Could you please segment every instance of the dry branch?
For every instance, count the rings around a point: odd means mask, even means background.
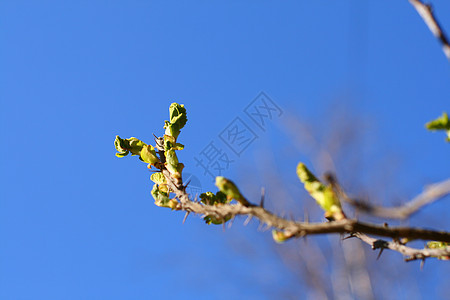
[[[408,247],[396,241],[390,242],[382,240],[378,240],[361,233],[357,233],[353,235],[365,243],[366,243],[372,246],[373,250],[380,249],[381,252],[384,249],[389,249],[398,252],[402,254],[406,257],[405,260],[409,261],[428,258],[431,257],[446,256],[450,255],[450,245],[445,249],[429,249],[427,248],[423,249],[419,249]]]
[[[328,177],[329,181],[334,185],[342,199],[343,200],[349,203],[359,211],[377,217],[391,219],[405,219],[417,212],[425,206],[437,201],[450,194],[450,178],[440,182],[427,186],[423,192],[402,206],[392,207],[385,207],[373,205],[367,202],[353,199],[346,194],[333,177]]]
[[[418,0],[409,0],[410,4],[415,8],[426,24],[435,37],[439,40],[442,46],[443,51],[446,56],[449,61],[450,59],[450,46],[449,41],[440,25],[434,15],[431,5],[425,4]]]

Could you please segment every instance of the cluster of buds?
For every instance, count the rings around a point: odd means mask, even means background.
[[[166,180],[173,179],[177,186],[182,186],[182,173],[184,165],[178,161],[176,151],[183,150],[184,146],[176,141],[187,120],[186,110],[184,106],[177,103],[172,103],[169,108],[169,120],[165,122],[164,128],[165,132],[163,138],[159,139],[158,148],[160,157],[158,157],[154,147],[152,145],[148,145],[136,138],[122,139],[117,135],[115,140],[116,156],[123,157],[129,154],[137,156],[144,162],[147,163],[149,168],[155,167],[161,171],[153,174],[149,177],[154,183],[151,193],[157,206],[166,207],[173,209],[179,208],[179,204],[177,200],[170,197],[171,193]],[[340,220],[345,219],[338,196],[335,193],[332,186],[323,184],[303,163],[299,163],[297,167],[297,174],[304,187],[322,208],[325,212],[325,217],[331,220]],[[215,183],[219,190],[216,194],[209,192],[204,193],[200,195],[201,204],[211,206],[220,206],[229,204],[233,200],[237,201],[238,205],[249,206],[253,206],[246,199],[232,181],[222,176],[218,176]],[[222,216],[214,214],[203,217],[207,224],[222,224],[228,221],[231,217],[230,215]],[[283,242],[291,238],[292,236],[282,231],[273,230],[272,234],[275,241],[279,243]],[[443,120],[435,121],[429,128],[448,127],[448,117],[444,115]],[[162,172],[163,168],[169,172],[170,177],[166,178]],[[437,246],[431,243],[430,247]],[[444,122],[446,117],[447,123]]]
[[[220,206],[225,204],[229,204],[232,200],[236,200],[239,203],[245,206],[249,206],[250,204],[241,193],[237,187],[232,181],[221,176],[218,176],[215,183],[219,190],[216,194],[209,192],[204,193],[200,195],[201,202],[206,205]],[[219,218],[212,215],[208,215],[203,218],[207,224],[222,224],[226,222],[231,219],[231,215],[224,216]]]
[[[187,121],[186,110],[183,105],[176,103],[172,103],[169,109],[170,121],[165,121],[164,150],[165,162],[164,166],[169,172],[171,176],[175,180],[177,184],[181,184],[182,180],[182,172],[184,165],[179,162],[175,150],[182,150],[184,146],[176,142],[177,138]],[[151,145],[146,144],[140,140],[134,137],[123,139],[117,136],[114,143],[117,151],[116,156],[121,157],[127,156],[130,152],[132,156],[139,156],[140,160],[148,164],[148,168],[155,167],[162,170],[161,160],[157,155],[155,148]],[[151,179],[154,183],[151,193],[157,206],[168,207],[172,209],[176,209],[179,203],[174,199],[170,199],[170,192],[166,180],[162,172],[152,174]]]
[[[126,156],[130,153],[134,156],[138,155],[141,161],[149,164],[149,168],[159,162],[159,158],[157,157],[155,149],[152,145],[148,145],[138,139],[134,137],[127,139],[122,139],[117,135],[114,143],[117,151],[116,156],[120,158]]]
[[[178,204],[178,201],[169,198],[169,191],[166,180],[163,174],[161,173],[153,173],[150,178],[154,183],[153,189],[152,189],[151,193],[155,201],[155,205],[162,207],[167,207],[172,209],[172,210],[176,208]]]
[[[201,203],[205,204],[206,205],[219,206],[230,203],[225,194],[220,191],[219,191],[215,194],[211,192],[208,192],[200,194]],[[228,215],[223,217],[219,217],[211,215],[207,215],[202,219],[208,224],[213,224],[217,225],[225,223],[232,218]]]
[[[186,110],[183,105],[176,103],[172,103],[169,108],[169,121],[165,120],[164,148],[164,152],[166,160],[165,167],[170,173],[172,178],[176,180],[177,184],[182,184],[182,171],[185,165],[179,163],[175,150],[184,150],[184,145],[177,143],[177,139],[182,129],[185,125],[187,121],[187,117]]]

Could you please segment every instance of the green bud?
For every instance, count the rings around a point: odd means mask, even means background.
[[[171,150],[176,143],[176,141],[175,137],[168,135],[165,134],[163,138],[164,140],[164,147],[165,151],[170,150]]]
[[[140,156],[141,160],[152,165],[160,161],[156,155],[156,152],[153,146],[152,145],[148,145],[143,147],[140,153]]]
[[[427,248],[434,249],[444,249],[450,246],[450,243],[442,242],[432,241],[427,243]],[[438,256],[437,258],[441,260],[450,260],[450,256],[443,255],[445,256]]]
[[[181,130],[185,125],[187,121],[186,108],[185,110],[184,105],[181,105],[177,103],[172,103],[169,108],[170,121],[165,121],[165,125],[164,128],[166,129],[165,134],[171,136],[173,136],[176,140]]]
[[[166,162],[169,164],[175,166],[177,166],[179,162],[176,154],[174,150],[167,150],[166,152],[165,150]]]
[[[126,140],[129,142],[129,146],[128,150],[133,154],[131,155],[140,155],[142,148],[146,146],[146,144],[137,138],[132,137]]]
[[[226,195],[227,200],[232,200],[232,199],[236,200],[247,207],[250,203],[243,197],[239,190],[233,182],[221,176],[217,176],[216,179],[215,185],[219,188],[220,191]]]
[[[159,173],[153,173],[150,178],[153,182],[159,185],[164,184],[166,184],[166,180],[164,176],[161,172],[157,172]]]
[[[425,127],[429,130],[433,131],[440,130],[446,131],[447,136],[446,141],[450,143],[450,121],[447,113],[445,112],[444,112],[441,117],[440,117],[425,124]]]
[[[291,237],[289,236],[287,236],[283,231],[279,231],[274,229],[273,231],[272,229],[272,236],[275,242],[280,244],[285,242],[286,241]]]
[[[226,199],[226,195],[220,191],[219,191],[215,194],[211,192],[208,192],[200,194],[200,196],[201,202],[207,205],[218,205],[227,203],[229,201]]]
[[[169,199],[167,188],[165,185],[162,185],[154,184],[153,188],[151,192],[152,195],[155,201],[155,205],[162,207],[168,207],[172,209],[176,208],[178,203],[177,201],[173,199]]]
[[[165,166],[167,169],[171,174],[173,178],[177,179],[181,179],[182,169],[183,171],[184,166],[183,164],[178,162],[178,159],[176,154],[174,150],[169,150],[165,151],[166,158],[166,162]]]
[[[200,194],[200,196],[201,202],[207,205],[213,205],[217,206],[222,205],[228,202],[225,194],[219,191],[215,194],[211,192],[208,192]],[[214,224],[216,225],[224,223],[230,220],[231,216],[227,216],[223,218],[218,218],[209,215],[204,217],[205,222],[208,224]]]
[[[231,216],[226,216],[223,218],[217,218],[213,216],[206,216],[203,218],[206,223],[206,224],[211,225],[209,224],[219,225],[225,223],[231,219]]]
[[[316,177],[303,163],[299,163],[297,167],[297,174],[300,180],[304,185],[305,188],[308,192],[316,201],[322,208],[325,212],[325,217],[336,220],[341,220],[345,218],[345,216],[342,210],[340,202],[337,196],[334,192],[332,186],[327,186],[320,182]]]
[[[318,182],[318,180],[312,172],[307,168],[305,164],[301,163],[299,163],[297,167],[297,174],[301,182],[305,183],[306,182]]]
[[[427,248],[434,249],[444,248],[448,246],[449,246],[449,244],[445,242],[431,241],[427,243]]]
[[[210,192],[208,192],[200,194],[200,198],[202,203],[209,205],[213,205],[215,201],[215,197],[214,193]]]

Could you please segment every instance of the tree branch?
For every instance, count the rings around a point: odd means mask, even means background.
[[[426,187],[424,191],[409,202],[401,206],[395,207],[385,207],[373,205],[369,203],[350,198],[343,191],[335,182],[332,184],[336,184],[340,195],[341,195],[343,200],[354,206],[358,211],[378,217],[390,219],[406,219],[418,211],[425,206],[441,199],[450,194],[450,178]]]
[[[159,156],[159,161],[153,164],[163,175],[170,194],[174,194],[178,200],[172,209],[186,212],[186,216],[190,213],[213,217],[225,224],[226,220],[233,219],[238,215],[244,215],[258,218],[261,223],[278,230],[283,236],[283,240],[317,234],[327,234],[332,233],[349,234],[372,246],[373,249],[380,249],[380,254],[385,249],[390,249],[405,255],[407,261],[418,259],[424,260],[429,257],[436,257],[444,259],[450,258],[450,246],[440,246],[436,249],[417,249],[408,247],[398,241],[402,238],[413,240],[419,239],[450,243],[450,232],[404,227],[388,227],[387,224],[381,226],[373,224],[364,223],[357,220],[345,218],[341,220],[323,223],[298,222],[280,217],[267,210],[261,205],[254,205],[244,198],[239,200],[237,204],[226,204],[222,203],[214,205],[203,204],[197,200],[191,200],[186,190],[187,186],[183,185],[181,178],[175,176],[166,168],[164,146],[161,138],[155,138],[156,146]],[[430,197],[436,197],[436,192],[429,189],[422,197],[412,201],[414,209],[417,209],[430,201]],[[328,175],[328,180],[339,194],[345,195],[332,175]],[[370,237],[367,234],[393,238],[392,242]],[[447,182],[443,182],[447,187]]]
[[[244,215],[256,217],[263,223],[270,227],[283,231],[286,236],[291,237],[302,237],[307,235],[337,233],[343,234],[348,233],[371,245],[374,249],[382,247],[396,251],[408,256],[408,259],[424,259],[428,257],[437,257],[450,255],[450,247],[443,249],[416,249],[404,246],[398,242],[388,242],[371,238],[367,234],[392,238],[396,240],[400,238],[430,240],[446,242],[450,242],[450,233],[446,232],[416,228],[404,227],[392,227],[369,224],[350,219],[324,223],[316,223],[298,222],[281,218],[261,207],[253,204],[246,206],[239,204],[205,205],[197,201],[190,200],[185,186],[173,179],[169,171],[160,164],[160,168],[166,179],[168,187],[176,196],[180,201],[175,209],[195,214],[214,216],[215,218],[225,220],[226,217],[234,217],[238,215]]]
[[[408,247],[398,242],[390,242],[382,240],[378,240],[370,237],[364,234],[357,233],[352,236],[356,237],[365,243],[371,245],[373,250],[380,249],[381,252],[384,249],[389,249],[400,253],[407,257],[404,260],[409,261],[428,258],[431,257],[447,256],[450,255],[450,246],[448,246],[444,249],[429,249],[427,248],[423,249],[419,249]]]
[[[431,5],[425,4],[418,0],[409,0],[410,3],[416,10],[422,18],[430,30],[433,34],[441,43],[443,51],[448,60],[450,60],[450,45],[448,39],[436,19],[433,13]]]

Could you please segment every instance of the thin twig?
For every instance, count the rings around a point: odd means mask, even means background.
[[[427,186],[423,192],[412,199],[412,200],[401,206],[395,207],[388,207],[376,206],[369,203],[353,199],[347,196],[336,182],[334,182],[342,199],[355,207],[358,211],[378,217],[392,219],[406,219],[418,211],[425,206],[437,201],[450,194],[450,178],[443,181]]]
[[[420,259],[424,260],[425,258],[434,257],[445,256],[450,255],[450,246],[443,249],[428,249],[430,248],[419,249],[408,247],[395,241],[391,242],[376,239],[360,233],[357,233],[353,235],[367,244],[371,245],[374,250],[379,249],[381,251],[384,249],[389,249],[398,252],[402,254],[406,257],[405,260],[408,261],[416,260]]]
[[[418,0],[409,0],[410,4],[414,7],[426,24],[435,37],[439,40],[442,46],[443,51],[448,60],[450,60],[450,46],[449,41],[444,32],[442,28],[434,16],[433,11],[431,5],[425,4]]]

